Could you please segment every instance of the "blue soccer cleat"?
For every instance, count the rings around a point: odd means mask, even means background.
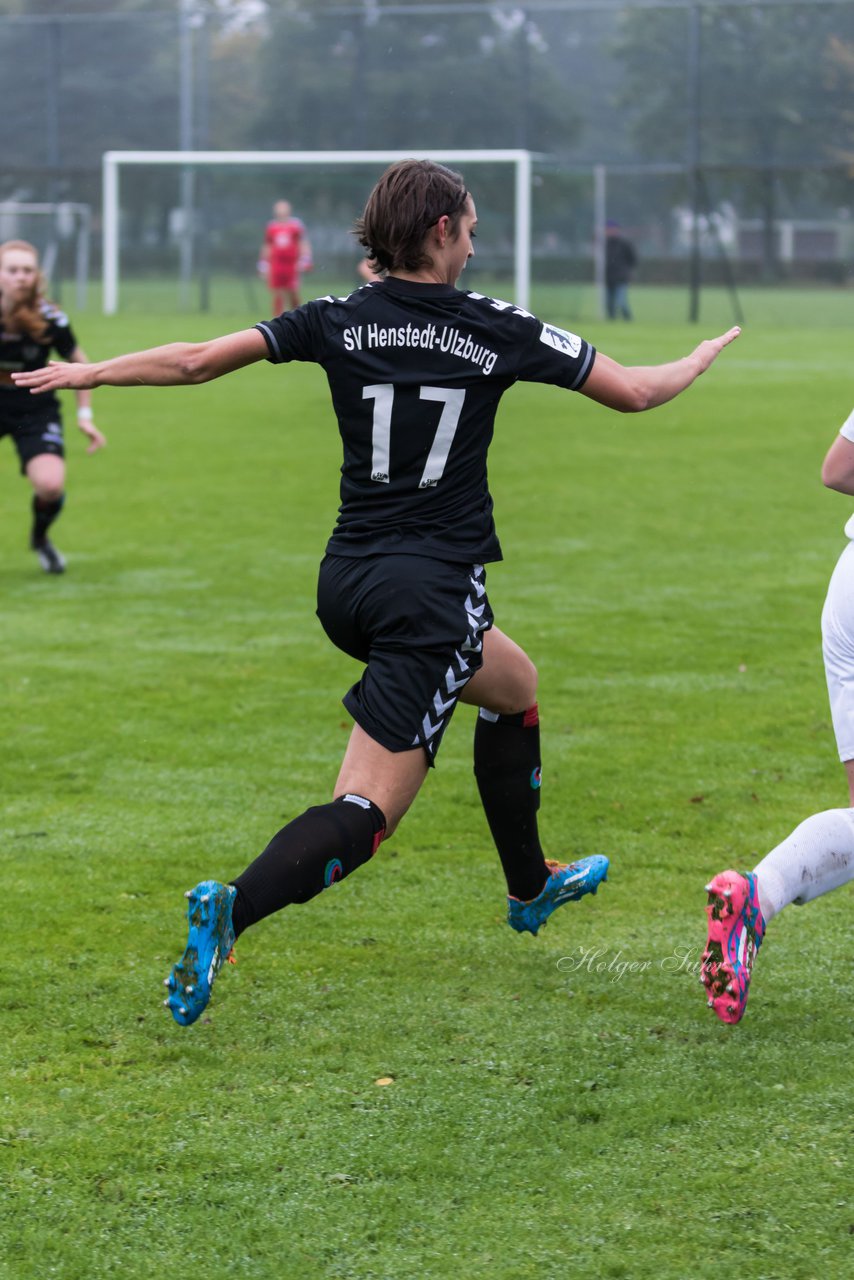
[[[543,890],[536,898],[527,903],[508,895],[508,924],[518,932],[529,932],[536,935],[540,927],[545,924],[552,912],[567,902],[576,900],[589,893],[596,893],[600,883],[607,879],[609,860],[602,855],[596,855],[568,864],[561,864],[555,861],[545,860],[550,873]]]
[[[202,882],[187,893],[189,930],[187,944],[181,960],[175,964],[169,977],[164,980],[170,994],[163,1004],[170,1009],[174,1020],[183,1026],[194,1024],[208,1004],[214,979],[225,961],[231,959],[235,938],[232,922],[232,910],[237,888],[212,880]]]

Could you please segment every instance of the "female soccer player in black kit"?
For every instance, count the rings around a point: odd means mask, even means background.
[[[474,772],[507,882],[510,926],[535,934],[555,908],[596,889],[609,865],[603,856],[567,865],[546,860],[537,837],[540,761],[536,669],[524,651],[493,624],[483,565],[501,558],[487,483],[487,455],[500,396],[517,380],[552,383],[626,413],[648,409],[674,398],[705,370],[739,331],[706,341],[681,360],[653,367],[622,367],[573,334],[547,325],[512,304],[454,287],[472,251],[477,211],[461,176],[431,161],[407,160],[390,167],[373,189],[356,230],[381,279],[343,298],[324,297],[248,330],[198,344],[179,343],[75,369],[57,366],[15,379],[35,391],[76,387],[201,383],[265,358],[276,365],[295,360],[318,362],[326,371],[343,446],[340,512],[318,575],[318,618],[335,645],[366,664],[362,678],[343,699],[355,722],[330,803],[310,808],[280,831],[256,860],[232,882],[204,881],[190,892],[188,946],[167,980],[169,1008],[182,1026],[196,1021],[209,1000],[212,981],[242,930],[289,904],[306,901],[368,860],[403,817],[424,780],[458,700],[480,707],[474,735]]]
[[[0,430],[0,436],[11,435],[20,459],[21,472],[28,477],[33,489],[30,545],[45,572],[57,575],[65,570],[65,559],[48,538],[48,530],[62,510],[65,493],[64,445],[59,403],[51,392],[38,402],[13,383],[11,373],[44,368],[52,348],[68,361],[86,361],[87,357],[77,343],[66,316],[44,296],[36,248],[24,241],[12,240],[0,245]],[[77,423],[89,440],[89,454],[107,443],[93,423],[88,389],[80,387],[77,392]]]

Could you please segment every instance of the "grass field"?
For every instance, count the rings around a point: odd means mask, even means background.
[[[819,611],[851,504],[819,485],[820,460],[852,402],[849,296],[792,293],[747,298],[745,334],[685,397],[646,416],[622,417],[550,388],[515,387],[501,408],[490,473],[506,560],[488,573],[498,621],[529,651],[540,669],[545,781],[541,827],[551,855],[609,854],[613,871],[600,895],[560,911],[539,938],[514,936],[504,923],[503,884],[471,778],[472,710],[460,707],[419,803],[371,865],[304,908],[293,908],[247,932],[203,1022],[182,1031],[161,1007],[161,981],[184,945],[183,891],[203,876],[233,877],[289,817],[328,796],[350,725],[339,701],[358,669],[327,644],[313,615],[314,572],[337,507],[338,441],[319,370],[260,365],[200,389],[98,391],[95,415],[111,443],[91,459],[70,430],[69,502],[55,538],[70,560],[64,579],[44,578],[26,548],[27,494],[7,441],[0,455],[0,670],[4,694],[0,855],[4,895],[0,1262],[2,1280],[225,1280],[419,1280],[423,1278],[717,1280],[726,1271],[767,1280],[847,1275],[854,1231],[850,1056],[853,952],[850,888],[773,921],[761,952],[746,1019],[735,1029],[716,1023],[697,980],[707,876],[727,866],[747,867],[811,812],[848,803],[829,723],[819,645]],[[627,364],[670,360],[730,321],[725,297],[708,296],[701,332],[661,320],[667,301],[637,292],[635,326],[585,322],[584,335]],[[92,356],[242,327],[258,317],[239,310],[224,316],[82,316],[79,337]],[[579,299],[553,288],[534,301],[547,319],[574,323]]]
[[[721,288],[703,287],[698,301],[702,325],[724,328],[740,320],[734,305],[736,298],[746,323],[753,328],[800,329],[808,323],[831,329],[850,328],[852,303],[849,289],[832,287],[814,289],[793,286],[788,288],[739,287],[735,295]],[[122,278],[119,291],[121,314],[135,322],[154,313],[170,316],[185,312],[186,321],[199,323],[202,294],[198,281],[183,287],[175,280],[148,276]],[[235,320],[239,325],[269,315],[269,293],[261,281],[254,277],[217,275],[210,280],[206,307],[215,318],[211,332],[219,332],[223,321]],[[599,299],[593,283],[553,284],[534,279],[532,286],[532,309],[555,322],[588,326],[599,317]],[[632,287],[631,302],[638,320],[645,325],[680,325],[688,319],[690,299],[687,282],[669,287]],[[355,270],[350,278],[316,273],[303,278],[303,297],[349,293],[358,283]],[[466,271],[465,286],[501,298],[513,298],[513,280],[495,280],[479,269],[476,258]],[[86,296],[90,313],[101,309],[101,289],[94,284]],[[67,284],[63,304],[73,310],[74,290]]]

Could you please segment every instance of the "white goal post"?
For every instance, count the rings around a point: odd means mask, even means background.
[[[110,151],[103,154],[103,314],[112,315],[118,311],[120,247],[119,221],[120,199],[120,171],[123,166],[157,165],[190,167],[213,166],[248,166],[265,167],[352,165],[360,164],[383,168],[398,160],[414,157],[461,165],[505,163],[514,167],[514,222],[515,302],[522,308],[528,309],[530,297],[531,179],[533,153],[522,149],[492,150],[413,150],[405,151]]]

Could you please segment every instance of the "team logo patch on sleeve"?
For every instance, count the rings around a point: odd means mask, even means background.
[[[540,333],[540,341],[552,347],[556,350],[573,358],[577,357],[581,351],[582,339],[573,333],[551,325],[543,324]]]

